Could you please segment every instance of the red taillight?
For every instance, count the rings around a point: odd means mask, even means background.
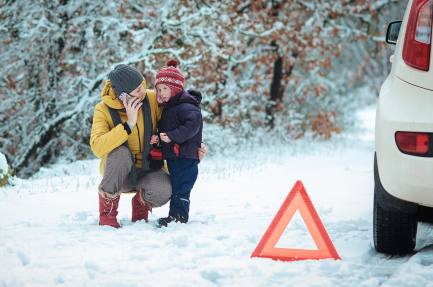
[[[399,148],[403,151],[410,153],[415,153],[422,154],[427,153],[429,146],[429,135],[427,134],[417,133],[413,133],[397,132],[396,135],[396,141]]]
[[[421,70],[428,71],[429,69],[431,46],[432,23],[433,9],[433,0],[414,0],[412,6],[409,17],[407,26],[403,51],[403,59],[405,63],[413,67]]]

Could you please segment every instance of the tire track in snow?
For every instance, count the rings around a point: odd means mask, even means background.
[[[368,266],[367,270],[375,277],[379,277],[383,276],[389,278],[393,274],[395,270],[403,264],[409,261],[412,256],[416,254],[416,252],[412,252],[412,253],[404,255],[390,255],[379,253],[372,249],[370,252],[370,256],[366,263]]]
[[[433,229],[432,231],[433,224],[425,222],[418,222],[417,242],[414,251],[408,254],[402,255],[389,255],[376,252],[373,246],[369,253],[369,257],[365,264],[369,265],[368,270],[372,276],[385,277],[386,279],[381,285],[386,284],[391,278],[395,277],[397,269],[402,268],[410,264],[410,261],[416,260],[421,266],[429,266],[433,264]]]

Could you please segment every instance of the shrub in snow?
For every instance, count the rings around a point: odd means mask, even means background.
[[[2,187],[6,185],[11,184],[11,182],[10,180],[12,176],[10,168],[4,155],[5,154],[0,153],[0,187]]]

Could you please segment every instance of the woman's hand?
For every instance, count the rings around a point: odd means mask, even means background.
[[[141,100],[139,99],[140,98],[134,97],[130,100],[129,99],[129,103],[126,102],[126,96],[123,100],[123,104],[126,110],[128,121],[132,126],[135,126],[137,122],[137,116],[139,108],[142,106]]]
[[[198,154],[200,161],[203,160],[207,151],[207,149],[205,145],[203,144],[205,143],[201,143],[201,148],[198,148]]]
[[[159,137],[156,135],[152,135],[151,137],[150,144],[152,144],[150,145],[155,144],[159,142]]]
[[[167,143],[170,143],[171,141],[165,133],[160,133],[161,140]]]

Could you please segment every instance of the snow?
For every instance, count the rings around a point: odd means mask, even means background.
[[[99,160],[78,161],[70,164],[58,164],[41,170],[30,180],[16,180],[16,185],[0,188],[0,286],[51,286],[60,284],[67,286],[351,286],[433,286],[433,225],[420,222],[415,252],[404,256],[389,256],[375,252],[372,241],[372,222],[374,127],[375,106],[357,113],[360,120],[359,131],[327,142],[299,140],[290,145],[247,150],[227,156],[208,156],[200,165],[200,174],[191,196],[190,222],[186,224],[170,224],[168,228],[156,229],[153,225],[156,219],[167,215],[168,206],[154,209],[148,224],[141,222],[131,224],[131,195],[125,193],[121,197],[118,218],[123,225],[122,230],[98,226],[98,200],[97,187],[101,178],[98,170]],[[342,260],[309,260],[293,262],[281,262],[263,258],[249,258],[297,179],[302,181],[338,253]],[[277,247],[317,249],[301,217],[295,213]]]

